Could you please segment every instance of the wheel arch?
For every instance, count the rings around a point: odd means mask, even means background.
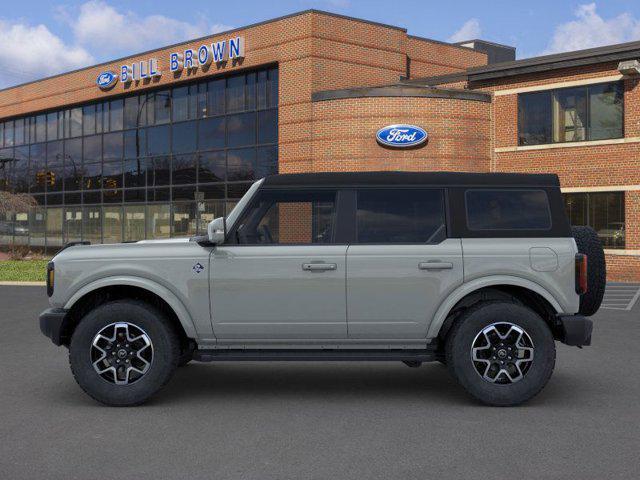
[[[81,288],[68,299],[63,308],[69,312],[65,321],[63,338],[69,339],[81,317],[91,309],[107,301],[125,298],[139,299],[151,304],[165,313],[174,324],[185,341],[190,338],[196,338],[196,330],[191,316],[184,305],[177,296],[165,287],[147,279],[121,276],[103,278],[86,285]]]
[[[460,311],[480,301],[494,299],[514,299],[530,307],[542,316],[549,325],[556,337],[556,326],[553,320],[556,314],[563,312],[563,308],[550,292],[540,285],[525,278],[505,276],[495,276],[482,278],[463,284],[451,293],[440,305],[428,329],[427,338],[443,338]]]

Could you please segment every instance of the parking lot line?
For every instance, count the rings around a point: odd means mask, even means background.
[[[622,310],[631,311],[633,308],[640,298],[640,285],[636,284],[631,284],[609,283],[606,288],[602,306],[603,309]]]

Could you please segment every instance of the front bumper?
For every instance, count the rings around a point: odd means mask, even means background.
[[[567,315],[558,317],[560,323],[561,335],[560,341],[571,346],[578,346],[578,347],[591,345],[591,339],[593,327],[592,321],[581,315]]]
[[[49,338],[50,338],[53,343],[58,346],[62,345],[64,340],[63,335],[65,321],[68,311],[60,308],[51,308],[42,312],[39,317],[40,329],[43,334]]]

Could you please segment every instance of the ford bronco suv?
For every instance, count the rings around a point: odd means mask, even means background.
[[[211,221],[207,236],[110,245],[71,245],[61,251],[47,267],[47,288],[51,307],[40,315],[40,329],[57,345],[68,346],[71,371],[83,390],[101,403],[120,406],[141,404],[168,382],[177,366],[193,361],[291,360],[362,361],[400,361],[413,368],[426,361],[440,361],[472,396],[488,405],[505,406],[520,404],[540,392],[552,374],[556,358],[555,341],[580,347],[591,343],[592,322],[587,318],[598,310],[604,292],[605,268],[603,248],[593,229],[569,226],[556,175],[383,172],[274,175],[255,182],[227,217]]]

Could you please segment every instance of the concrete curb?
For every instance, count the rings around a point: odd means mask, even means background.
[[[46,286],[46,282],[26,281],[0,281],[0,286]]]

